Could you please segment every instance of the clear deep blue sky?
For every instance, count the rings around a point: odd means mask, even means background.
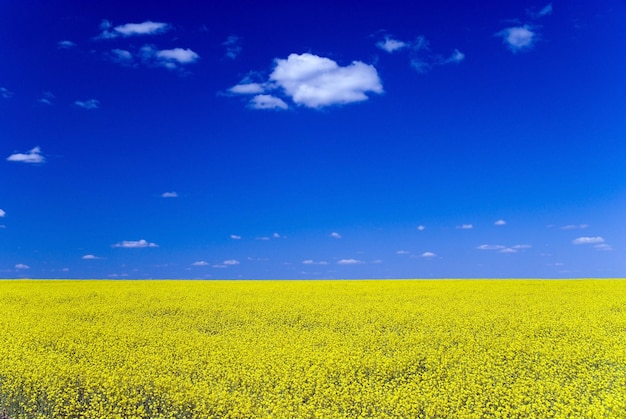
[[[229,1],[189,1],[170,2],[6,0],[0,4],[0,278],[252,278],[626,277],[626,2],[617,0],[550,2],[493,2],[480,6],[464,1],[307,2]]]

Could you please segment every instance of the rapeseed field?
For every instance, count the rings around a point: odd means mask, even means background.
[[[626,280],[595,280],[283,281],[0,281],[0,417],[17,418],[519,418],[626,418]]]

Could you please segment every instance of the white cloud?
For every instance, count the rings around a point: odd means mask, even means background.
[[[60,49],[69,49],[74,47],[77,45],[73,42],[68,40],[62,40],[64,41],[60,41],[57,43],[57,47]]]
[[[232,234],[230,236],[231,239],[236,240],[241,240],[242,237],[240,235],[236,235]]]
[[[493,225],[500,226],[506,225],[506,221],[502,219],[495,221]]]
[[[340,234],[336,232],[332,232],[330,235],[330,237],[337,239],[341,239],[342,238],[342,234],[341,236]]]
[[[395,254],[404,255],[410,254],[410,252],[405,250],[404,250],[399,250],[395,252],[397,253]]]
[[[560,228],[560,229],[565,230],[581,229],[585,229],[589,227],[589,225],[587,224],[581,224],[577,225],[571,224],[569,225],[565,225],[561,227]]]
[[[281,237],[279,233],[273,233],[272,237],[275,238],[279,238]]]
[[[309,259],[302,261],[303,264],[310,265],[327,265],[328,263],[329,262],[323,261],[319,261],[317,262],[313,260]]]
[[[75,105],[88,110],[98,109],[100,105],[100,104],[99,100],[95,99],[88,99],[90,100],[80,101],[78,100],[74,102]]]
[[[384,50],[389,53],[402,49],[408,46],[408,44],[402,41],[397,40],[389,37],[385,37],[384,41],[380,41],[375,45],[379,48]]]
[[[199,55],[190,49],[179,48],[160,50],[151,45],[144,45],[140,50],[140,55],[144,62],[144,63],[163,67],[173,70],[179,68],[179,66],[194,63],[199,59]]]
[[[177,192],[173,191],[169,192],[164,192],[161,196],[161,197],[166,198],[177,198],[178,196]]]
[[[425,252],[421,254],[421,257],[426,258],[430,258],[438,256],[433,252]]]
[[[349,265],[360,264],[365,263],[361,261],[356,259],[342,259],[337,262],[337,263],[343,265]]]
[[[446,59],[441,62],[441,64],[455,63],[459,63],[465,60],[465,54],[461,52],[457,49],[455,49],[451,55]]]
[[[46,105],[52,105],[55,98],[54,94],[48,91],[46,91],[42,93],[42,97],[38,100],[38,102]]]
[[[572,243],[577,245],[580,244],[595,244],[604,243],[605,240],[601,237],[599,236],[595,236],[597,237],[580,237],[572,241]]]
[[[499,245],[494,245],[484,244],[479,246],[475,249],[484,250],[500,250],[505,248],[505,246]]]
[[[473,229],[473,225],[471,224],[463,224],[460,226],[455,227],[458,229]]]
[[[242,48],[240,44],[240,40],[238,36],[230,35],[222,44],[226,49],[226,57],[233,59],[237,58],[241,52]]]
[[[108,55],[112,61],[122,65],[129,66],[133,64],[134,60],[133,55],[129,51],[121,49],[112,49]]]
[[[532,248],[532,245],[524,244],[520,244],[512,246],[513,249],[527,249]]]
[[[228,91],[235,94],[244,94],[242,95],[251,94],[257,94],[265,92],[265,88],[262,84],[256,83],[241,83],[232,87]]]
[[[613,250],[612,246],[608,245],[610,244],[603,243],[598,244],[594,245],[594,248],[598,250],[609,251]]]
[[[97,260],[102,258],[96,256],[92,254],[88,254],[81,257],[83,258],[81,259],[86,260]]]
[[[0,209],[0,218],[4,217],[6,216],[6,212],[4,210]]]
[[[523,26],[506,28],[495,34],[502,38],[505,45],[514,53],[525,50],[531,49],[536,41],[537,35],[528,24]]]
[[[250,100],[249,104],[251,108],[256,109],[287,109],[288,105],[281,99],[277,97],[271,95],[261,94],[262,95],[257,95]]]
[[[135,241],[125,241],[119,242],[113,245],[112,246],[112,247],[121,248],[137,248],[154,247],[158,247],[158,245],[154,243],[147,242],[146,240],[142,239],[141,240]]]
[[[146,35],[153,35],[163,33],[169,30],[172,27],[167,23],[147,21],[140,23],[130,23],[117,26],[111,30],[111,22],[104,19],[99,27],[102,31],[98,38],[103,39],[109,39],[119,37],[141,36]]]
[[[517,253],[517,250],[513,248],[505,248],[498,251],[501,253]]]
[[[37,146],[25,153],[15,153],[11,155],[6,159],[9,161],[27,163],[41,163],[45,162],[45,157],[41,153],[41,149]]]
[[[204,261],[197,261],[193,263],[190,265],[195,266],[207,266],[210,264]]]
[[[426,227],[422,225],[421,225],[416,228],[420,231],[424,231]]]
[[[15,269],[21,270],[30,269],[30,266],[26,265],[27,264],[22,264],[20,263],[15,265]]]
[[[14,96],[13,92],[12,92],[7,89],[3,87],[0,87],[0,97],[5,98],[3,99],[8,99]]]
[[[229,260],[225,260],[223,263],[224,265],[229,266],[239,265],[241,263],[237,260],[233,259]]]
[[[270,76],[270,80],[283,90],[296,104],[314,108],[364,101],[368,99],[366,92],[383,93],[382,84],[374,67],[359,61],[354,61],[346,67],[341,67],[334,60],[307,53],[302,54],[290,54],[287,59],[275,59],[276,66]]]

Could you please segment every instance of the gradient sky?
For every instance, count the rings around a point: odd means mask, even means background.
[[[204,1],[163,2],[4,0],[0,10],[0,278],[275,278],[626,277],[626,2],[617,0],[546,2],[492,2],[482,7],[463,1],[308,2]]]

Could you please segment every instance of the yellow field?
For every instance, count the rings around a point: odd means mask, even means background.
[[[0,417],[21,418],[275,418],[496,417],[626,417],[626,280],[524,281],[428,281],[0,281]]]

